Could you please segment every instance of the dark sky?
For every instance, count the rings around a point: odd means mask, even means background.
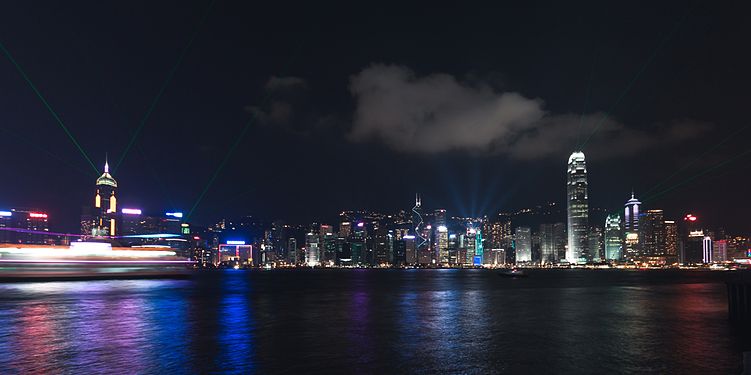
[[[267,5],[223,1],[129,2],[10,2],[0,6],[0,39],[100,170],[106,155],[116,165],[171,71],[175,72],[122,163],[113,173],[119,184],[120,205],[155,212],[196,208],[190,220],[208,225],[219,217],[249,214],[268,219],[283,218],[295,222],[331,217],[343,209],[408,210],[417,191],[428,208],[446,207],[452,215],[480,215],[565,199],[565,165],[569,154],[585,141],[591,205],[619,210],[633,188],[642,199],[654,193],[645,208],[662,208],[674,219],[689,211],[734,231],[748,232],[749,139],[748,114],[751,55],[747,6],[742,2],[559,2],[541,3],[515,2],[490,8],[474,6],[388,5],[376,2],[331,7],[277,2]],[[0,207],[38,207],[50,211],[55,228],[75,230],[81,206],[91,202],[96,174],[6,56],[0,58],[0,152],[3,162]],[[238,145],[197,206],[196,202],[236,140]]]

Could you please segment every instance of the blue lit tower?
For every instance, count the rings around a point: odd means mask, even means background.
[[[625,256],[630,259],[632,259],[639,255],[639,219],[641,202],[635,198],[633,191],[631,197],[625,204],[624,213],[624,244]]]
[[[95,216],[91,235],[96,236],[116,236],[117,201],[115,193],[118,186],[116,180],[110,175],[109,171],[108,162],[106,161],[104,167],[104,172],[96,181],[96,193],[94,202],[95,210]]]
[[[571,263],[580,263],[587,252],[588,216],[587,174],[584,154],[580,150],[571,154],[568,160],[567,173],[567,196],[568,230],[568,247],[566,251],[566,260]]]

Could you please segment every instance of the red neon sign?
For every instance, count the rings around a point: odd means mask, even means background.
[[[30,218],[48,218],[48,215],[45,213],[30,212],[29,215]]]

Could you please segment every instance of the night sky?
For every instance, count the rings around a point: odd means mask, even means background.
[[[208,225],[220,217],[246,215],[304,223],[314,219],[328,220],[344,209],[370,209],[388,212],[412,208],[415,192],[422,193],[425,208],[447,208],[450,215],[482,215],[565,199],[565,168],[568,155],[581,144],[587,157],[590,205],[619,210],[633,188],[640,199],[651,196],[644,208],[664,208],[668,219],[690,212],[735,232],[748,233],[749,117],[751,62],[749,10],[744,2],[557,2],[543,3],[515,2],[490,8],[474,6],[390,5],[374,2],[326,7],[318,2],[260,4],[220,1],[132,2],[16,2],[0,5],[0,40],[57,114],[101,173],[106,154],[119,185],[119,205],[154,212],[194,210],[190,221]],[[5,54],[0,59],[0,154],[2,158],[0,208],[35,207],[49,211],[54,229],[77,231],[81,206],[91,204],[96,173]],[[124,152],[154,102],[153,108],[128,153]]]

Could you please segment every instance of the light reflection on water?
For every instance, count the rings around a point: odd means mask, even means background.
[[[353,372],[378,373],[600,373],[645,372],[670,373],[732,373],[739,369],[742,349],[748,350],[748,342],[726,322],[725,287],[714,273],[641,273],[574,271],[533,272],[529,279],[505,279],[485,270],[422,270],[418,271],[360,270],[348,271],[211,272],[197,275],[193,280],[139,280],[0,284],[0,373],[248,373]]]

